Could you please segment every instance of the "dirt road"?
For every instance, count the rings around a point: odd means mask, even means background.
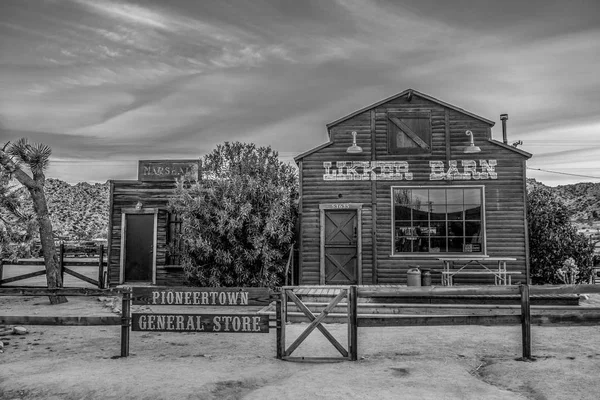
[[[120,330],[118,326],[84,327],[28,326],[29,333],[23,336],[5,335],[0,338],[6,345],[0,357],[0,399],[367,399],[596,399],[600,397],[600,327],[532,327],[534,361],[521,362],[521,332],[519,326],[506,327],[463,326],[459,327],[359,328],[358,345],[359,361],[334,363],[299,363],[276,360],[275,334],[239,334],[131,332],[130,358],[120,358]],[[109,315],[113,311],[95,298],[71,298],[66,305],[50,306],[46,298],[0,297],[1,315]],[[293,355],[302,356],[335,356],[338,352],[315,330]],[[346,343],[346,325],[330,324],[328,328],[341,343]],[[288,344],[304,330],[305,324],[287,326]]]

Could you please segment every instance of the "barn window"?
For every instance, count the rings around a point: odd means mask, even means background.
[[[179,214],[169,212],[168,217],[167,242],[166,265],[181,265],[182,252],[183,248],[183,243],[181,239],[181,234],[182,220]]]
[[[437,188],[417,187],[392,187],[393,241],[393,254],[399,255],[409,253],[473,253],[484,254],[485,250],[484,233],[484,219],[483,198],[484,194],[483,187],[468,187]]]
[[[388,152],[391,154],[431,154],[431,122],[430,113],[425,112],[413,113],[388,113]]]

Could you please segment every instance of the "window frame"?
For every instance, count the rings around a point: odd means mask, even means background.
[[[181,267],[183,255],[184,250],[183,245],[183,241],[181,238],[181,232],[183,220],[180,214],[172,212],[167,212],[166,235],[165,242],[166,246],[165,265],[172,267]],[[178,264],[173,261],[179,261]]]
[[[432,140],[433,142],[431,112],[427,111],[421,111],[409,112],[405,111],[403,112],[388,112],[386,117],[387,121],[387,153],[391,155],[405,155],[426,156],[430,156],[432,153]],[[392,118],[403,119],[424,119],[428,121],[429,127],[429,143],[426,143],[430,148],[426,150],[414,147],[401,148],[395,145],[394,135],[391,133],[396,129],[400,129],[392,120]]]
[[[390,257],[395,258],[420,258],[461,257],[477,255],[475,256],[487,257],[487,238],[485,185],[454,185],[450,186],[428,185],[411,186],[395,185],[390,187],[390,232],[391,236],[390,245]],[[481,252],[421,252],[405,252],[403,253],[395,251],[395,206],[394,191],[397,189],[408,189],[410,190],[425,189],[429,190],[434,189],[479,189],[481,196],[481,242],[482,248]],[[446,217],[446,223],[449,217]]]

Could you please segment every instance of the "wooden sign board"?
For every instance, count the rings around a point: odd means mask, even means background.
[[[138,167],[138,181],[152,181],[156,182],[165,181],[165,182],[172,181],[185,175],[191,173],[197,181],[198,178],[199,160],[140,160]]]
[[[270,304],[270,289],[262,287],[250,288],[231,287],[233,288],[211,287],[132,287],[132,304],[137,305],[178,305],[201,306],[254,306],[258,305],[265,306]]]
[[[132,331],[190,332],[221,333],[269,333],[269,315],[242,314],[169,314],[147,313],[132,313]]]

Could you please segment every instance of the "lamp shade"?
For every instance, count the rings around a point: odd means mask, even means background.
[[[475,146],[474,142],[473,135],[472,131],[468,130],[466,132],[467,137],[468,136],[470,136],[470,144],[464,148],[464,153],[468,153],[466,154],[472,153],[476,153],[481,152],[481,149],[477,146]]]
[[[361,147],[357,145],[356,139],[357,133],[358,132],[354,131],[352,132],[353,138],[353,142],[351,146],[347,148],[347,153],[355,154],[358,153],[362,153],[362,149]]]

